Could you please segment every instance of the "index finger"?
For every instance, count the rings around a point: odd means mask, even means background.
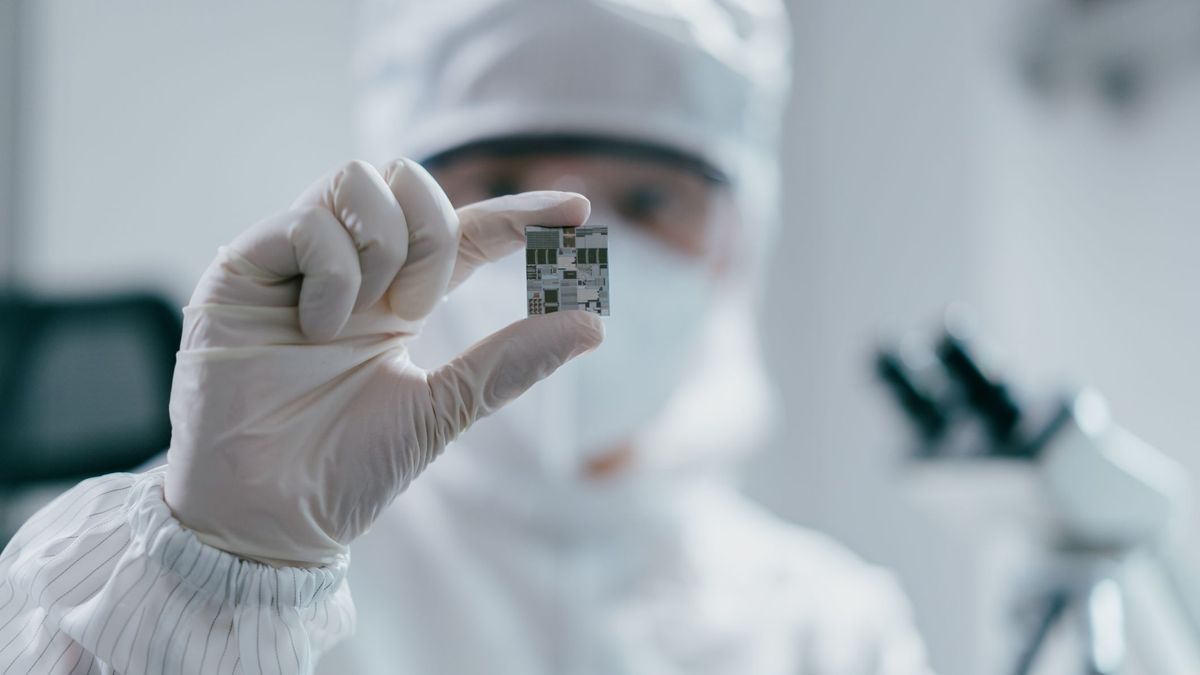
[[[448,289],[453,290],[483,264],[500,259],[521,249],[525,243],[525,225],[535,225],[553,227],[578,227],[586,222],[590,214],[590,202],[582,194],[554,191],[535,191],[499,197],[464,206],[457,211],[460,225],[460,239],[457,256]]]

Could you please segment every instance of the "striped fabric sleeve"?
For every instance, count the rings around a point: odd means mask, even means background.
[[[277,567],[249,561],[205,545],[175,520],[163,499],[163,468],[140,474],[113,474],[85,481],[56,499],[27,522],[0,555],[0,675],[61,674],[65,675],[160,674],[280,675],[312,672],[319,655],[354,630],[354,610],[346,580],[347,558],[320,569]]]

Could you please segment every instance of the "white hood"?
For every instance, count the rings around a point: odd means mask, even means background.
[[[692,373],[654,423],[637,440],[636,465],[650,471],[724,467],[762,439],[775,400],[763,371],[759,350],[757,308],[763,265],[778,226],[779,168],[777,153],[783,106],[789,86],[789,23],[781,3],[770,0],[451,0],[437,3],[366,2],[358,69],[362,82],[361,128],[368,158],[376,162],[399,154],[420,160],[475,141],[529,134],[585,134],[666,146],[703,159],[728,175],[745,228],[732,280],[723,288],[704,329]],[[445,361],[483,335],[524,316],[524,295],[518,295],[508,307],[483,307],[454,296],[434,314],[413,351],[418,362],[429,367]],[[479,423],[460,440],[458,454],[490,465],[487,475],[548,476],[522,429],[509,428],[504,411]],[[500,262],[495,270],[523,280],[522,260]],[[538,386],[514,405],[537,405]],[[606,396],[637,383],[614,381]],[[614,313],[621,312],[620,297],[613,297]],[[467,284],[455,296],[470,294]]]

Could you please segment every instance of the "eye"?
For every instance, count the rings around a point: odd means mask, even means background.
[[[511,176],[505,175],[497,175],[485,178],[483,184],[483,191],[486,198],[492,198],[520,193],[521,190],[517,180]]]
[[[667,190],[659,186],[651,185],[642,185],[628,190],[619,201],[618,206],[621,215],[627,219],[645,224],[652,224],[662,212],[670,206],[671,197]]]

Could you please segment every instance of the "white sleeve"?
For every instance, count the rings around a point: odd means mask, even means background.
[[[270,675],[311,672],[320,654],[354,631],[354,608],[345,578],[348,559],[320,568],[274,567],[240,558],[203,544],[174,518],[162,497],[163,469],[140,474],[112,474],[83,482],[41,510],[22,527],[0,556],[0,672],[10,675],[55,674],[74,675],[120,673],[127,675],[170,673]]]
[[[829,536],[812,531],[791,529],[783,544],[775,547],[793,562],[790,567],[796,593],[789,603],[800,610],[800,673],[826,675],[933,675],[924,644],[916,628],[911,607],[896,578],[886,570],[868,563]]]
[[[906,596],[889,574],[881,573],[881,578],[877,585],[877,594],[879,606],[876,626],[873,637],[876,653],[874,657],[875,662],[870,672],[876,675],[933,675],[924,643],[916,629],[910,605]]]

